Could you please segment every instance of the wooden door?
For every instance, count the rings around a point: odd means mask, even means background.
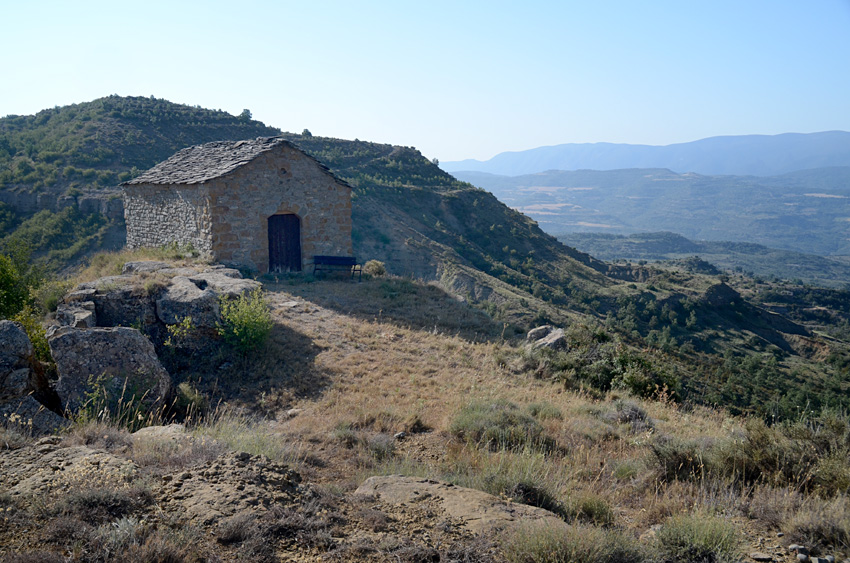
[[[280,214],[269,217],[268,222],[269,254],[269,271],[279,273],[297,272],[301,270],[300,220],[296,214]]]

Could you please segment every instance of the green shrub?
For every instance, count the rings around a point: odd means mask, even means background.
[[[563,526],[565,527],[527,524],[518,528],[503,538],[502,545],[507,560],[513,563],[577,563],[581,562],[606,563],[638,563],[647,560],[642,547],[632,538],[621,532],[583,525]]]
[[[522,411],[516,404],[503,400],[495,401],[475,401],[460,410],[451,423],[449,429],[452,434],[469,443],[485,446],[492,450],[507,449],[520,449],[528,447],[536,449],[552,449],[555,445],[553,440],[545,435],[542,426],[533,416]]]
[[[386,270],[385,265],[383,262],[376,260],[368,260],[363,267],[363,272],[369,276],[374,277],[381,277],[386,275]]]
[[[53,361],[50,352],[46,336],[46,329],[42,326],[40,316],[35,312],[31,306],[27,304],[16,314],[11,319],[21,324],[26,332],[33,346],[35,358],[40,361],[50,363]]]
[[[526,409],[528,413],[539,420],[553,419],[560,420],[564,417],[560,409],[548,402],[537,402],[527,405]]]
[[[581,522],[598,526],[610,526],[614,524],[615,517],[614,512],[607,500],[596,494],[592,493],[584,493],[570,499],[565,503],[563,511],[568,520],[577,520]]]
[[[721,563],[738,561],[740,556],[740,539],[736,526],[724,518],[708,515],[691,514],[671,517],[658,531],[656,537],[660,552],[667,558],[673,561],[708,563]]]
[[[5,319],[13,316],[22,310],[29,297],[29,291],[22,277],[11,258],[3,254],[0,254],[0,318]]]
[[[225,342],[243,354],[246,354],[260,347],[267,339],[273,326],[273,322],[261,289],[257,289],[249,294],[242,294],[236,300],[222,298],[220,303],[221,313],[221,321],[217,327],[219,335],[223,337]]]

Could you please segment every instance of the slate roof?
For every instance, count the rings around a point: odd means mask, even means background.
[[[348,184],[335,177],[326,166],[307,154],[294,144],[280,137],[259,137],[252,140],[230,141],[218,141],[190,147],[180,150],[169,158],[122,185],[152,184],[157,185],[188,184],[199,184],[225,175],[250,162],[263,153],[280,146],[287,146],[297,150],[316,162],[319,167],[334,178],[337,182],[348,187]]]

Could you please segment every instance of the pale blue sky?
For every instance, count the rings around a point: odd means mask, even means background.
[[[0,0],[2,72],[0,115],[31,114],[45,108],[81,102],[112,94],[150,96],[234,113],[249,107],[256,119],[291,132],[309,128],[314,134],[415,146],[428,157],[442,160],[485,159],[503,151],[572,142],[676,143],[718,135],[850,130],[850,0],[534,1],[323,2],[318,0],[284,1],[78,1]]]

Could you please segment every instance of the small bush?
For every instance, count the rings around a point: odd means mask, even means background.
[[[216,535],[219,542],[225,545],[243,542],[259,532],[259,527],[253,514],[244,513],[236,515],[220,524]]]
[[[260,347],[266,341],[273,327],[271,316],[261,290],[257,289],[249,294],[243,294],[234,300],[222,298],[220,305],[222,321],[217,326],[219,335],[223,337],[225,342],[241,353],[246,354]]]
[[[642,547],[633,539],[620,532],[582,525],[558,527],[534,525],[519,526],[514,532],[507,535],[501,544],[506,557],[511,563],[575,563],[582,562],[605,563],[640,563],[646,559]]]
[[[367,275],[373,277],[381,277],[386,275],[386,270],[385,265],[383,262],[376,260],[368,260],[363,267],[363,272]]]
[[[395,455],[395,442],[393,437],[387,434],[379,434],[367,440],[367,448],[371,456],[378,461],[390,459]]]
[[[60,500],[59,508],[61,513],[70,516],[75,517],[91,524],[95,524],[127,516],[149,504],[153,500],[150,491],[141,487],[132,487],[128,488],[107,486],[98,488],[84,488],[69,493]]]
[[[527,405],[526,409],[528,413],[539,420],[545,420],[549,419],[562,420],[563,415],[560,409],[548,402],[538,402]]]
[[[27,304],[16,314],[11,319],[21,324],[28,336],[33,346],[35,358],[40,361],[48,363],[53,363],[46,336],[46,331],[41,322],[41,315],[37,313],[31,306]]]
[[[719,563],[734,562],[739,560],[740,539],[735,525],[721,517],[693,514],[672,517],[659,529],[656,536],[660,552],[669,560],[678,562]]]
[[[451,433],[469,443],[485,446],[492,450],[507,449],[521,449],[527,447],[546,450],[554,447],[554,441],[545,435],[542,426],[533,416],[524,412],[515,404],[502,400],[492,402],[476,401],[466,406],[455,416],[449,427]]]
[[[591,524],[597,526],[610,526],[614,524],[615,516],[613,511],[607,500],[596,494],[592,493],[584,493],[568,500],[564,509],[564,513],[570,520],[574,519],[584,523]]]
[[[89,422],[78,424],[71,426],[69,433],[65,436],[64,444],[69,446],[74,445],[86,445],[105,450],[112,451],[132,446],[133,442],[130,433],[126,428],[116,426],[102,422],[96,421],[89,421]]]
[[[830,500],[812,498],[795,514],[786,521],[784,528],[788,531],[789,540],[805,545],[817,553],[823,553],[837,550],[846,554],[850,551],[850,499],[844,496],[840,496]]]

